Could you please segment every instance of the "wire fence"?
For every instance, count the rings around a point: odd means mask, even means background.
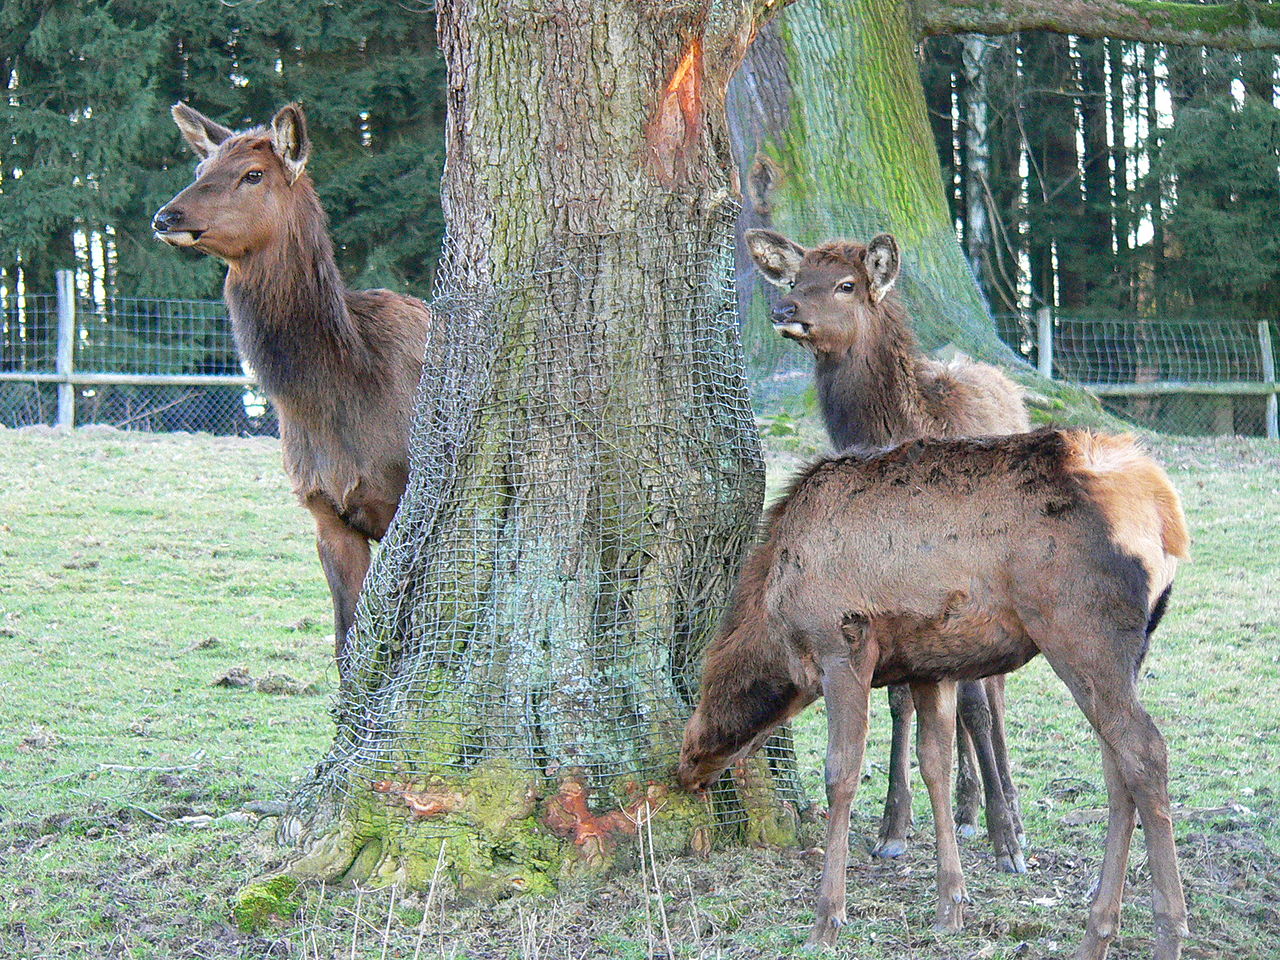
[[[70,273],[62,274],[60,294],[0,294],[0,424],[7,426],[102,423],[125,429],[204,432],[225,435],[276,435],[279,430],[273,411],[239,361],[222,300],[173,300],[137,297],[88,298],[73,291]],[[1112,412],[1147,428],[1178,435],[1238,434],[1276,437],[1277,399],[1273,344],[1280,334],[1275,321],[1224,319],[1163,319],[1053,315],[996,316],[998,333],[1017,355],[1047,374],[1089,386]],[[768,402],[769,386],[753,383],[758,402]]]
[[[997,323],[1000,336],[1023,358],[1051,376],[1084,385],[1097,394],[1108,409],[1124,418],[1154,430],[1179,435],[1230,434],[1277,437],[1276,382],[1273,344],[1278,333],[1275,320],[1122,318],[1048,314],[1044,311],[1037,315],[998,316]]]
[[[70,272],[59,272],[57,294],[0,294],[0,423],[6,426],[107,424],[121,428],[154,431],[200,431],[225,435],[273,435],[279,432],[274,414],[239,361],[223,302],[219,300],[173,300],[137,297],[88,298],[76,291]]]

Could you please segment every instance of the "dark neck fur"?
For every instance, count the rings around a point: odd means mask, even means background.
[[[336,264],[326,218],[311,185],[304,177],[292,189],[300,191],[297,214],[288,220],[279,242],[242,259],[230,267],[224,289],[237,343],[269,396],[296,396],[316,384],[331,394],[335,377],[345,379],[368,366],[368,350],[347,306],[345,287]]]
[[[840,451],[854,444],[881,446],[916,438],[922,428],[923,406],[916,374],[917,343],[904,318],[901,306],[893,300],[885,302],[856,344],[842,354],[824,353],[816,357],[817,390],[824,422],[833,446]]]

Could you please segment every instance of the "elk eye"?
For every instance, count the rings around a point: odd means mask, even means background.
[[[794,289],[796,285],[797,281],[794,279],[788,282],[788,289]]]
[[[855,283],[852,281],[845,281],[838,285],[837,290],[844,293],[852,293],[855,289]]]
[[[248,170],[243,176],[241,182],[245,183],[254,184],[259,183],[263,177],[263,171],[259,170]]]

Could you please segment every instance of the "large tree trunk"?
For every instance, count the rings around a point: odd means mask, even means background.
[[[739,3],[703,8],[628,2],[511,5],[500,0],[460,0],[439,7],[440,35],[450,81],[445,203],[449,234],[412,447],[410,485],[364,591],[338,710],[339,733],[331,755],[296,801],[288,822],[306,851],[290,868],[292,876],[428,882],[439,856],[455,882],[473,890],[538,889],[580,869],[603,870],[630,859],[637,819],[653,816],[658,852],[702,851],[717,837],[783,844],[794,836],[795,792],[785,742],[733,773],[706,802],[670,789],[675,751],[696,690],[695,661],[717,622],[761,507],[762,468],[736,334],[730,247],[736,206],[723,119],[724,90],[751,30],[750,12]]]

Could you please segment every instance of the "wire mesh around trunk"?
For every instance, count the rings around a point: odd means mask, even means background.
[[[487,288],[460,284],[458,269],[442,269],[411,446],[410,485],[366,584],[351,641],[353,653],[337,706],[338,736],[330,755],[295,803],[291,829],[319,835],[336,824],[359,837],[385,836],[387,816],[418,837],[470,837],[485,831],[478,792],[502,796],[530,830],[583,845],[582,829],[625,833],[640,804],[684,810],[711,831],[761,832],[759,807],[784,799],[784,820],[803,802],[784,735],[749,772],[726,778],[710,806],[668,790],[681,732],[696,696],[699,655],[714,631],[759,516],[763,486],[761,454],[744,378],[729,266],[731,217],[715,224],[716,252],[711,256],[658,230],[582,238],[549,249],[526,275]]]

